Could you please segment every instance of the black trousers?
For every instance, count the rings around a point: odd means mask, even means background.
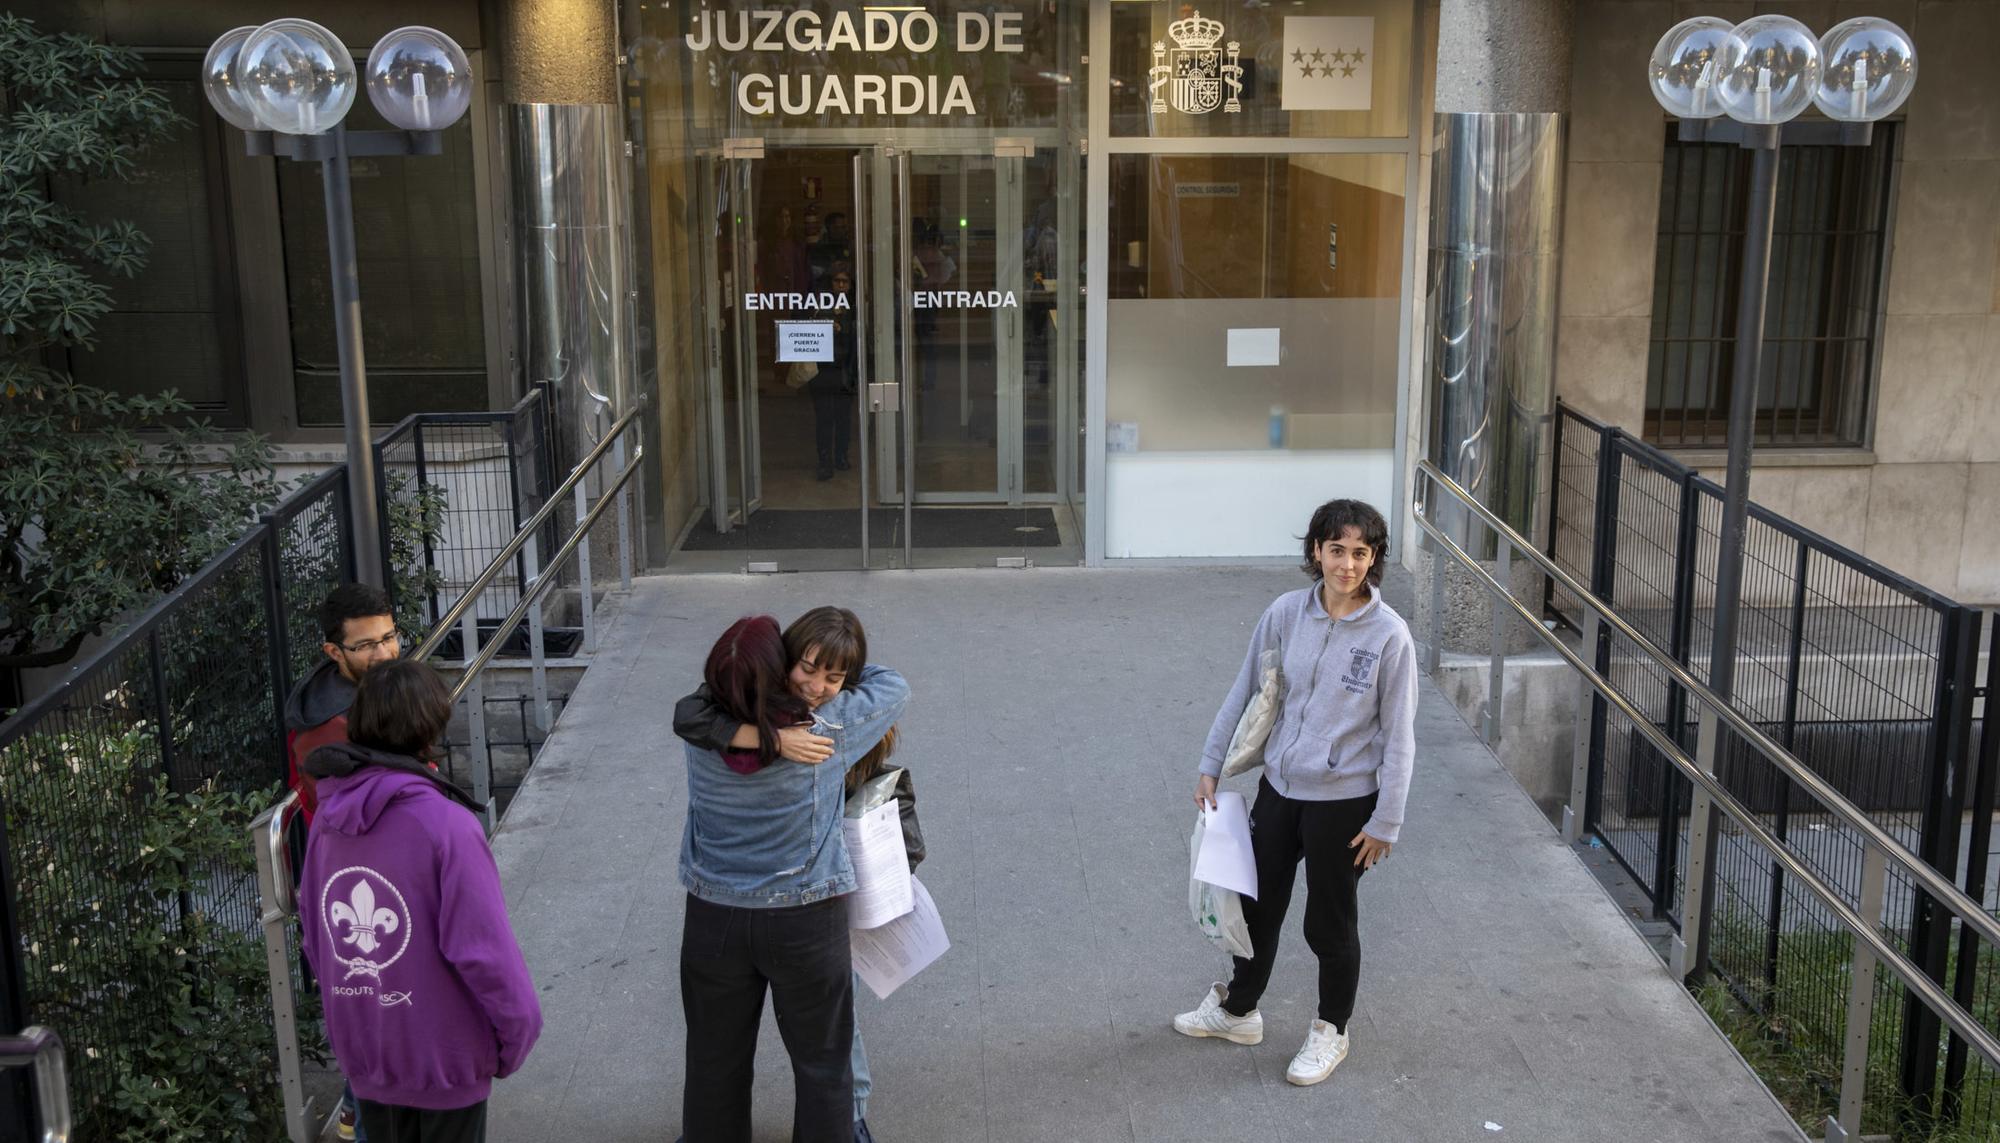
[[[791,1059],[795,1085],[794,1143],[851,1143],[853,1136],[853,1083],[850,1060],[853,1031],[853,999],[847,904],[844,897],[788,908],[750,909],[715,904],[688,896],[679,966],[687,1034],[683,1124],[686,1143],[747,1143],[751,1138],[751,1105],[755,1055],[765,993],[770,991],[779,1029]]]
[[[1234,972],[1224,1009],[1239,1017],[1254,1011],[1270,980],[1280,935],[1293,892],[1298,864],[1303,859],[1306,868],[1307,898],[1304,925],[1306,941],[1319,960],[1318,1016],[1344,1032],[1354,1010],[1360,967],[1356,886],[1363,871],[1354,864],[1357,851],[1348,845],[1371,818],[1378,795],[1334,801],[1309,801],[1283,797],[1262,778],[1251,814],[1252,842],[1260,895],[1242,900],[1255,959],[1233,958]]]
[[[486,1136],[486,1100],[466,1108],[445,1111],[433,1111],[375,1103],[367,1100],[357,1100],[359,1125],[369,1143],[483,1143]]]
[[[828,373],[823,365],[821,374],[808,383],[814,418],[816,455],[821,468],[848,463],[855,403],[855,396],[848,386],[845,372]]]

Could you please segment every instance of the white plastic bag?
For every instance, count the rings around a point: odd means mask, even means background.
[[[1249,958],[1254,955],[1240,894],[1194,879],[1193,872],[1199,859],[1206,821],[1205,815],[1197,818],[1190,840],[1190,866],[1189,905],[1194,922],[1206,937],[1219,948],[1234,956]]]
[[[1264,746],[1277,718],[1282,701],[1281,648],[1269,648],[1260,653],[1258,669],[1258,688],[1246,706],[1227,749],[1221,776],[1227,778],[1263,766]]]

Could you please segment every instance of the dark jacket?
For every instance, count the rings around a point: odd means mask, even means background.
[[[285,713],[288,764],[287,783],[289,788],[298,793],[303,819],[309,827],[317,810],[316,785],[304,769],[304,760],[317,748],[347,741],[347,713],[355,695],[356,685],[343,676],[332,659],[323,659],[293,689],[286,702]]]

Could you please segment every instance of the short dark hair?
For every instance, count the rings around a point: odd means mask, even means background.
[[[384,662],[361,675],[348,716],[348,738],[357,744],[381,751],[414,758],[425,758],[442,737],[451,715],[452,705],[448,689],[437,672],[426,663],[408,658]]]
[[[1379,588],[1388,551],[1388,532],[1386,520],[1379,511],[1365,502],[1349,499],[1335,499],[1322,504],[1313,514],[1304,540],[1301,570],[1310,577],[1318,578],[1321,572],[1315,556],[1316,549],[1329,540],[1337,538],[1350,528],[1357,531],[1361,539],[1373,552],[1373,560],[1365,578],[1370,586]]]
[[[808,720],[810,712],[805,702],[790,691],[785,646],[775,619],[768,615],[746,617],[733,624],[713,646],[704,667],[704,680],[714,701],[730,716],[758,730],[760,764],[767,765],[779,757],[777,730]]]
[[[318,617],[326,643],[342,644],[345,635],[344,626],[348,620],[381,616],[393,616],[393,606],[387,594],[382,589],[361,583],[348,583],[337,588],[326,597],[319,609]]]
[[[858,673],[867,661],[868,652],[865,632],[857,616],[850,610],[832,606],[822,606],[808,611],[793,622],[784,632],[784,646],[788,664],[798,662],[808,652],[818,648],[821,656],[817,663],[820,668],[852,676]]]

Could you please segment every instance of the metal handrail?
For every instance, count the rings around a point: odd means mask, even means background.
[[[647,398],[642,394],[632,408],[614,424],[601,441],[577,465],[568,477],[546,497],[543,506],[520,527],[515,535],[464,590],[459,599],[434,624],[431,633],[411,656],[421,660],[433,655],[449,633],[476,603],[478,597],[497,577],[556,510],[565,495],[570,494],[595,465],[614,445],[644,409]]]
[[[470,692],[474,727],[474,795],[485,804],[488,829],[494,824],[481,743],[479,677],[509,636],[534,611],[559,578],[551,573],[578,552],[601,517],[615,503],[629,513],[629,497],[622,495],[644,461],[644,447],[634,444],[630,461],[602,488],[596,505],[584,513],[582,482],[608,453],[623,459],[623,433],[634,424],[645,403],[643,396],[606,434],[471,583],[411,656],[421,661],[433,655],[453,627],[466,626],[468,652],[475,648],[450,696],[454,704]],[[280,1083],[285,1096],[287,1138],[294,1143],[307,1143],[319,1135],[319,1117],[304,1091],[288,947],[291,918],[298,912],[286,832],[299,801],[293,792],[258,815],[249,825],[255,844],[268,971],[279,1052]],[[519,601],[489,638],[480,639],[471,611],[481,594],[535,537],[564,496],[575,492],[580,518],[576,527],[550,559],[540,563],[531,550],[528,560],[535,565],[523,584]],[[534,645],[538,687],[541,669],[540,643]],[[591,589],[587,562],[581,571],[586,593]],[[577,559],[588,561],[588,548]]]
[[[1769,830],[1726,787],[1581,656],[1562,641],[1430,518],[1427,493],[1412,504],[1415,518],[1426,534],[1583,676],[1642,736],[1817,897],[1880,961],[1886,963],[1921,1000],[1995,1066],[2000,1066],[2000,1040],[1880,934],[1877,923],[1867,920]],[[1769,738],[1595,596],[1432,463],[1419,460],[1416,471],[1492,528],[1500,542],[1518,549],[1685,688],[1704,710],[1704,738],[1712,741],[1714,724],[1726,723],[1777,768],[1819,798],[1834,817],[1863,836],[1876,853],[1895,861],[1969,928],[2000,944],[2000,924],[1979,905],[1923,862],[1788,751]]]
[[[0,1068],[31,1067],[35,1078],[42,1130],[42,1143],[66,1143],[74,1129],[68,1095],[64,1048],[60,1038],[52,1029],[37,1025],[28,1027],[17,1035],[0,1036]]]
[[[1538,549],[1429,461],[1418,461],[1418,473],[1433,480],[1523,553],[1621,636],[1631,642],[1701,704],[1827,808],[1906,869],[1927,892],[1949,906],[1984,938],[2000,946],[2000,922],[1944,875],[1932,868],[1833,786],[1699,680],[1693,674]],[[1463,550],[1441,533],[1418,504],[1415,515],[1427,533],[1460,555]],[[1533,615],[1515,601],[1516,609],[1551,642],[1567,651]]]
[[[614,498],[636,474],[644,458],[644,445],[637,445],[629,463],[603,491],[598,502],[567,540],[547,562],[543,570],[531,578],[520,599],[493,634],[482,639],[483,646],[476,657],[465,666],[459,681],[450,692],[451,699],[455,704],[472,685],[478,674],[500,650],[508,637],[528,615],[530,610],[557,581],[547,571],[561,566],[584,540],[601,515],[615,502]],[[418,657],[423,656],[424,648],[419,648]]]

